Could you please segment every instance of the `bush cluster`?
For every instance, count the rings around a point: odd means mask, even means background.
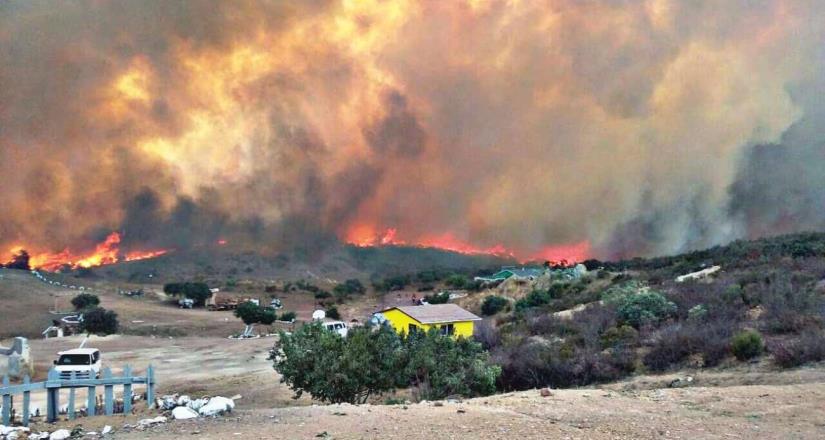
[[[621,322],[632,326],[638,329],[643,325],[655,324],[675,314],[677,307],[673,302],[665,298],[662,294],[652,291],[646,291],[633,295],[627,296],[619,300],[617,307],[617,316]]]
[[[485,298],[481,306],[481,311],[483,315],[487,316],[491,316],[496,314],[505,309],[509,306],[509,302],[507,298],[500,296],[493,295]]]
[[[825,360],[825,333],[821,331],[807,331],[798,338],[794,339],[775,342],[769,345],[769,351],[772,355],[775,363],[782,368],[793,368],[811,362],[817,362]]]
[[[82,321],[80,327],[82,332],[103,336],[111,334],[117,333],[119,328],[118,315],[113,311],[105,309],[101,307],[95,307],[84,312]]]
[[[174,296],[178,296],[191,299],[195,301],[195,305],[200,306],[204,305],[205,301],[212,295],[207,284],[200,282],[173,282],[164,285],[164,292],[169,295]]]
[[[368,328],[352,328],[346,337],[327,331],[316,323],[304,326],[292,334],[282,333],[279,341],[271,352],[274,367],[281,375],[281,381],[287,384],[299,396],[306,391],[315,399],[332,403],[363,403],[371,396],[387,392],[399,387],[412,386],[421,399],[441,399],[451,395],[474,396],[490,394],[495,391],[495,384],[501,369],[489,363],[486,354],[479,343],[463,338],[455,339],[440,334],[435,330],[399,336],[391,328],[383,326],[375,330]]]
[[[763,353],[764,345],[761,335],[757,332],[752,330],[747,330],[739,333],[734,336],[731,342],[731,350],[738,360],[743,361],[751,359],[759,356]]]
[[[449,292],[442,292],[424,296],[423,300],[430,304],[445,304],[449,302],[450,296]]]
[[[98,306],[100,302],[99,298],[95,295],[87,293],[81,293],[73,298],[71,302],[75,309],[75,310],[79,311]]]
[[[364,294],[366,290],[362,283],[357,279],[347,279],[345,282],[337,285],[333,288],[333,292],[336,297],[339,301],[343,301],[349,298],[349,296],[356,294]],[[316,292],[316,299],[318,296]]]
[[[276,312],[271,308],[267,307],[263,307],[250,301],[248,301],[239,305],[234,311],[234,315],[242,320],[247,325],[259,324],[270,325],[277,319]]]

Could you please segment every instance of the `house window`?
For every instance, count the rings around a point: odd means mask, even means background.
[[[441,326],[440,327],[440,333],[443,335],[453,335],[454,333],[454,325],[452,324],[445,324]]]
[[[410,323],[408,327],[408,333],[411,334],[417,333],[419,329],[418,326],[412,323]]]

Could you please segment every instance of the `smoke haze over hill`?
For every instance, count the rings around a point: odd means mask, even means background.
[[[0,249],[23,245],[41,251],[92,247],[112,231],[120,231],[124,246],[183,248],[225,239],[237,246],[276,250],[298,247],[320,248],[337,240],[375,243],[393,229],[393,242],[436,245],[453,242],[486,250],[498,246],[525,256],[563,255],[566,251],[602,258],[670,253],[748,237],[825,227],[825,48],[825,16],[818,1],[681,2],[677,1],[398,1],[144,1],[0,2],[0,139],[3,213],[0,217]]]

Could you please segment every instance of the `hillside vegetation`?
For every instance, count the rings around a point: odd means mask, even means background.
[[[740,241],[706,250],[668,257],[610,262],[588,261],[589,273],[578,280],[538,280],[525,287],[529,291],[520,298],[509,297],[513,307],[496,315],[495,325],[484,325],[477,336],[491,352],[493,361],[503,366],[500,387],[504,389],[524,389],[549,385],[559,387],[577,386],[612,381],[634,374],[693,368],[722,368],[745,362],[763,362],[771,368],[785,368],[825,359],[825,304],[823,297],[825,270],[825,233],[791,235],[752,241]],[[674,277],[720,264],[722,269],[705,279],[677,283]],[[502,287],[487,294],[506,296]]]

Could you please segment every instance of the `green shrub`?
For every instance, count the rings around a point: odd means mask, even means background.
[[[702,320],[707,316],[708,312],[706,306],[702,304],[698,304],[688,310],[688,319],[693,320]]]
[[[450,294],[447,292],[443,292],[435,294],[428,295],[423,298],[427,303],[432,304],[444,304],[448,302],[450,298]]]
[[[723,292],[721,296],[722,301],[727,304],[736,304],[743,301],[743,288],[738,284],[732,284],[726,288]]]
[[[450,276],[445,280],[445,284],[449,287],[455,289],[465,289],[467,286],[472,284],[471,280],[469,280],[465,275],[455,274]]]
[[[336,306],[329,306],[325,311],[327,319],[328,318],[338,320],[341,318],[340,314]]]
[[[81,293],[73,298],[71,302],[75,309],[79,311],[98,306],[100,302],[99,298],[95,295],[86,293]]]
[[[251,325],[262,321],[264,309],[260,306],[250,301],[248,301],[239,305],[234,311],[234,315],[242,320],[247,325]]]
[[[504,297],[494,295],[486,297],[482,304],[481,309],[482,314],[486,316],[494,315],[499,312],[505,309],[509,305],[509,301]]]
[[[296,313],[291,311],[287,311],[289,312],[285,312],[278,318],[282,321],[286,321],[291,322],[295,320],[296,318]]]
[[[516,310],[524,310],[528,308],[538,307],[544,305],[548,304],[552,298],[548,292],[549,291],[534,290],[525,297],[521,299],[516,302]]]
[[[442,335],[434,328],[428,331],[413,333],[404,338],[403,367],[401,381],[416,388],[417,395],[421,398],[429,400],[442,399],[452,395],[459,395],[469,397],[488,395],[495,392],[495,384],[501,372],[501,367],[488,363],[488,355],[479,343],[471,339],[446,337]]]
[[[734,336],[731,341],[731,350],[738,360],[742,361],[751,359],[761,355],[764,349],[764,344],[761,336],[757,331],[747,330],[739,333]]]
[[[668,300],[660,293],[653,291],[648,291],[629,296],[620,301],[617,310],[617,317],[623,323],[628,324],[638,329],[641,326],[647,324],[655,324],[673,315],[677,309],[676,304]]]
[[[333,288],[333,292],[336,297],[341,301],[348,299],[350,295],[355,294],[363,294],[366,290],[362,283],[357,279],[347,279],[345,282],[337,285]],[[318,298],[317,293],[315,298]]]
[[[631,281],[622,284],[614,285],[601,293],[601,299],[605,304],[612,305],[618,305],[624,302],[629,297],[639,293],[646,287],[637,281]]]
[[[632,327],[628,325],[623,325],[618,327],[611,327],[602,334],[601,341],[602,346],[606,348],[631,344],[638,339],[638,332]]]
[[[108,310],[101,307],[95,307],[83,313],[83,320],[81,324],[81,331],[91,334],[101,335],[102,336],[117,333],[119,326],[117,315],[114,311]]]
[[[558,282],[553,282],[550,286],[547,291],[547,293],[550,299],[557,299],[561,298],[564,294],[569,285],[570,284]]]
[[[469,339],[446,337],[434,329],[427,332],[418,332],[401,339],[391,328],[383,326],[375,330],[363,327],[351,329],[346,338],[322,328],[320,324],[314,323],[302,327],[292,334],[282,333],[276,347],[269,353],[274,362],[274,367],[281,375],[281,379],[299,396],[306,391],[315,399],[332,403],[364,403],[369,397],[401,387],[414,386],[420,398],[441,399],[451,395],[460,395],[468,397],[491,394],[501,371],[499,367],[488,363],[488,359],[480,344]]]
[[[376,331],[365,328],[351,329],[346,339],[325,329],[317,322],[302,327],[291,334],[282,332],[276,345],[270,353],[270,359],[274,360],[274,368],[281,376],[281,381],[287,384],[295,393],[296,398],[307,392],[315,399],[331,403],[365,403],[370,396],[393,390],[400,382],[402,343],[399,337],[391,328],[381,327]]]
[[[196,305],[202,306],[211,295],[211,293],[207,284],[200,282],[187,282],[181,283],[177,282],[175,283],[168,283],[164,285],[164,292],[169,295],[174,296],[180,296],[186,298],[193,299]]]

